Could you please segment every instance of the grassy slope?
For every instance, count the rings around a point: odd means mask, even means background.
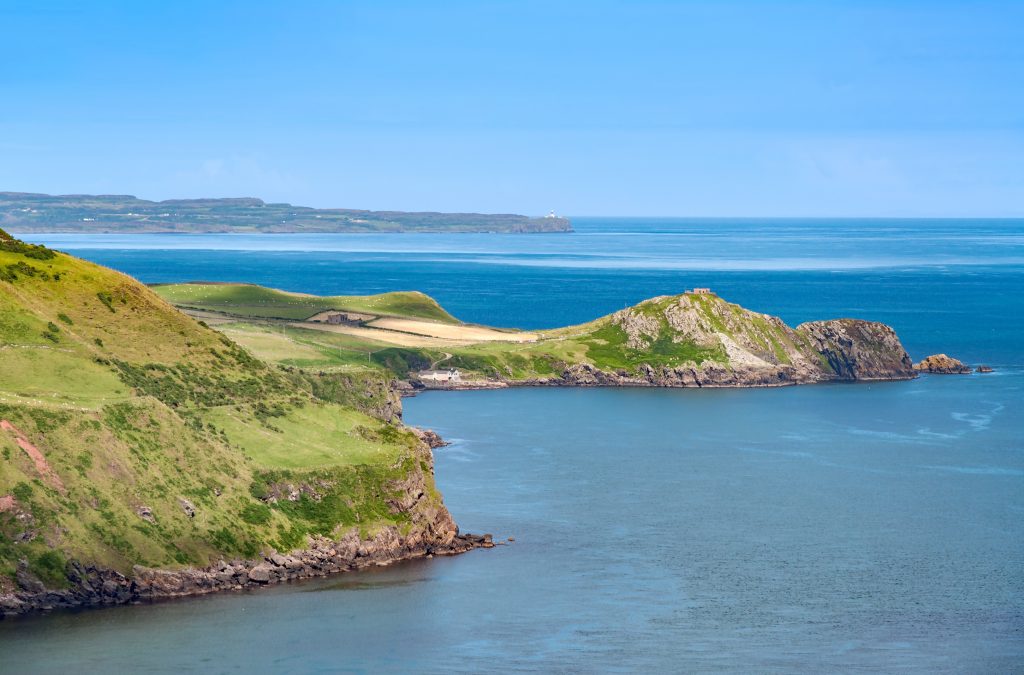
[[[154,287],[154,291],[166,300],[176,305],[252,317],[284,318],[302,320],[326,310],[343,310],[409,318],[426,319],[446,323],[458,323],[456,319],[446,312],[430,297],[418,292],[396,292],[367,296],[317,296],[298,294],[247,284],[168,284]]]
[[[144,286],[119,273],[61,254],[53,255],[14,243],[0,231],[0,419],[10,421],[39,449],[63,484],[63,489],[40,473],[12,433],[0,430],[0,497],[14,496],[17,508],[0,512],[0,590],[9,585],[18,559],[26,559],[41,578],[59,586],[64,559],[73,557],[127,571],[132,565],[205,564],[217,556],[250,556],[270,545],[284,551],[303,543],[306,533],[324,533],[355,525],[365,530],[406,519],[388,510],[389,483],[422,466],[412,434],[361,411],[379,407],[383,381],[282,370],[258,360],[219,333],[179,313]],[[322,497],[268,506],[258,499],[276,482],[299,484],[316,478]],[[190,519],[180,504],[183,498],[195,504],[196,516]],[[138,515],[142,505],[152,510],[152,523]]]

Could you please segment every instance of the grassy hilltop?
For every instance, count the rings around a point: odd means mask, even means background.
[[[157,293],[167,301],[180,307],[192,307],[224,312],[247,317],[303,320],[326,310],[343,310],[362,313],[371,313],[432,320],[442,322],[457,323],[456,319],[446,312],[435,300],[420,292],[394,292],[368,296],[319,296],[287,292],[249,284],[227,284],[170,284],[153,286]]]
[[[166,232],[210,233],[215,232],[286,233],[373,232],[566,232],[572,229],[568,219],[552,217],[534,218],[516,214],[499,214],[373,211],[353,209],[318,209],[283,203],[268,203],[256,198],[190,199],[151,201],[128,195],[53,195],[29,193],[0,192],[0,226],[14,232],[117,232],[121,233]]]
[[[135,564],[154,567],[203,566],[220,557],[251,557],[270,547],[283,551],[302,546],[309,535],[335,536],[355,528],[366,536],[388,525],[407,530],[413,517],[397,485],[413,476],[427,487],[416,507],[442,509],[422,442],[396,420],[397,404],[385,372],[309,372],[268,364],[221,333],[179,312],[146,287],[117,272],[41,247],[24,244],[0,230],[0,595],[12,589],[19,561],[27,561],[27,571],[52,587],[61,587],[66,560],[75,559],[128,573]]]

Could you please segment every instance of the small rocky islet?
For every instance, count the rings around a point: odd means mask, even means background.
[[[969,374],[973,372],[973,369],[959,360],[943,353],[927,356],[913,366],[915,371],[934,374]],[[992,372],[992,368],[988,366],[979,366],[977,372],[983,373]]]

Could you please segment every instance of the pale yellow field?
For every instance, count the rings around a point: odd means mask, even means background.
[[[397,331],[457,341],[465,343],[494,341],[517,342],[534,342],[538,339],[538,335],[534,333],[514,332],[506,332],[478,326],[471,326],[449,325],[417,320],[390,318],[382,318],[369,323],[368,326],[391,331]]]
[[[434,347],[457,346],[471,344],[473,340],[455,340],[380,329],[307,322],[297,323],[288,324],[293,327],[345,334],[365,339],[406,347]]]

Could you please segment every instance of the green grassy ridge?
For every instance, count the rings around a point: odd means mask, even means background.
[[[308,534],[406,524],[408,514],[394,513],[388,501],[392,483],[422,469],[422,448],[411,433],[381,418],[394,415],[388,374],[383,371],[313,372],[267,364],[223,335],[180,313],[147,288],[122,274],[64,254],[21,244],[0,230],[0,269],[14,268],[14,277],[0,279],[0,417],[17,427],[41,452],[64,488],[42,476],[13,433],[0,430],[0,496],[14,496],[15,508],[0,513],[0,592],[10,589],[17,561],[26,560],[38,577],[59,586],[62,563],[72,558],[129,572],[133,564],[158,566],[203,565],[218,557],[250,557],[263,548],[291,549]],[[271,474],[299,482],[318,479],[318,495],[267,505],[256,496]],[[189,518],[180,500],[192,502],[196,516]],[[329,509],[313,504],[319,500],[335,506]]]
[[[367,296],[317,296],[292,293],[249,284],[210,283],[156,284],[152,289],[164,299],[178,306],[226,313],[235,316],[257,318],[275,318],[303,320],[323,311],[332,310],[348,311],[405,318],[423,319],[444,323],[460,323],[434,300],[425,294],[414,291],[399,291]]]

